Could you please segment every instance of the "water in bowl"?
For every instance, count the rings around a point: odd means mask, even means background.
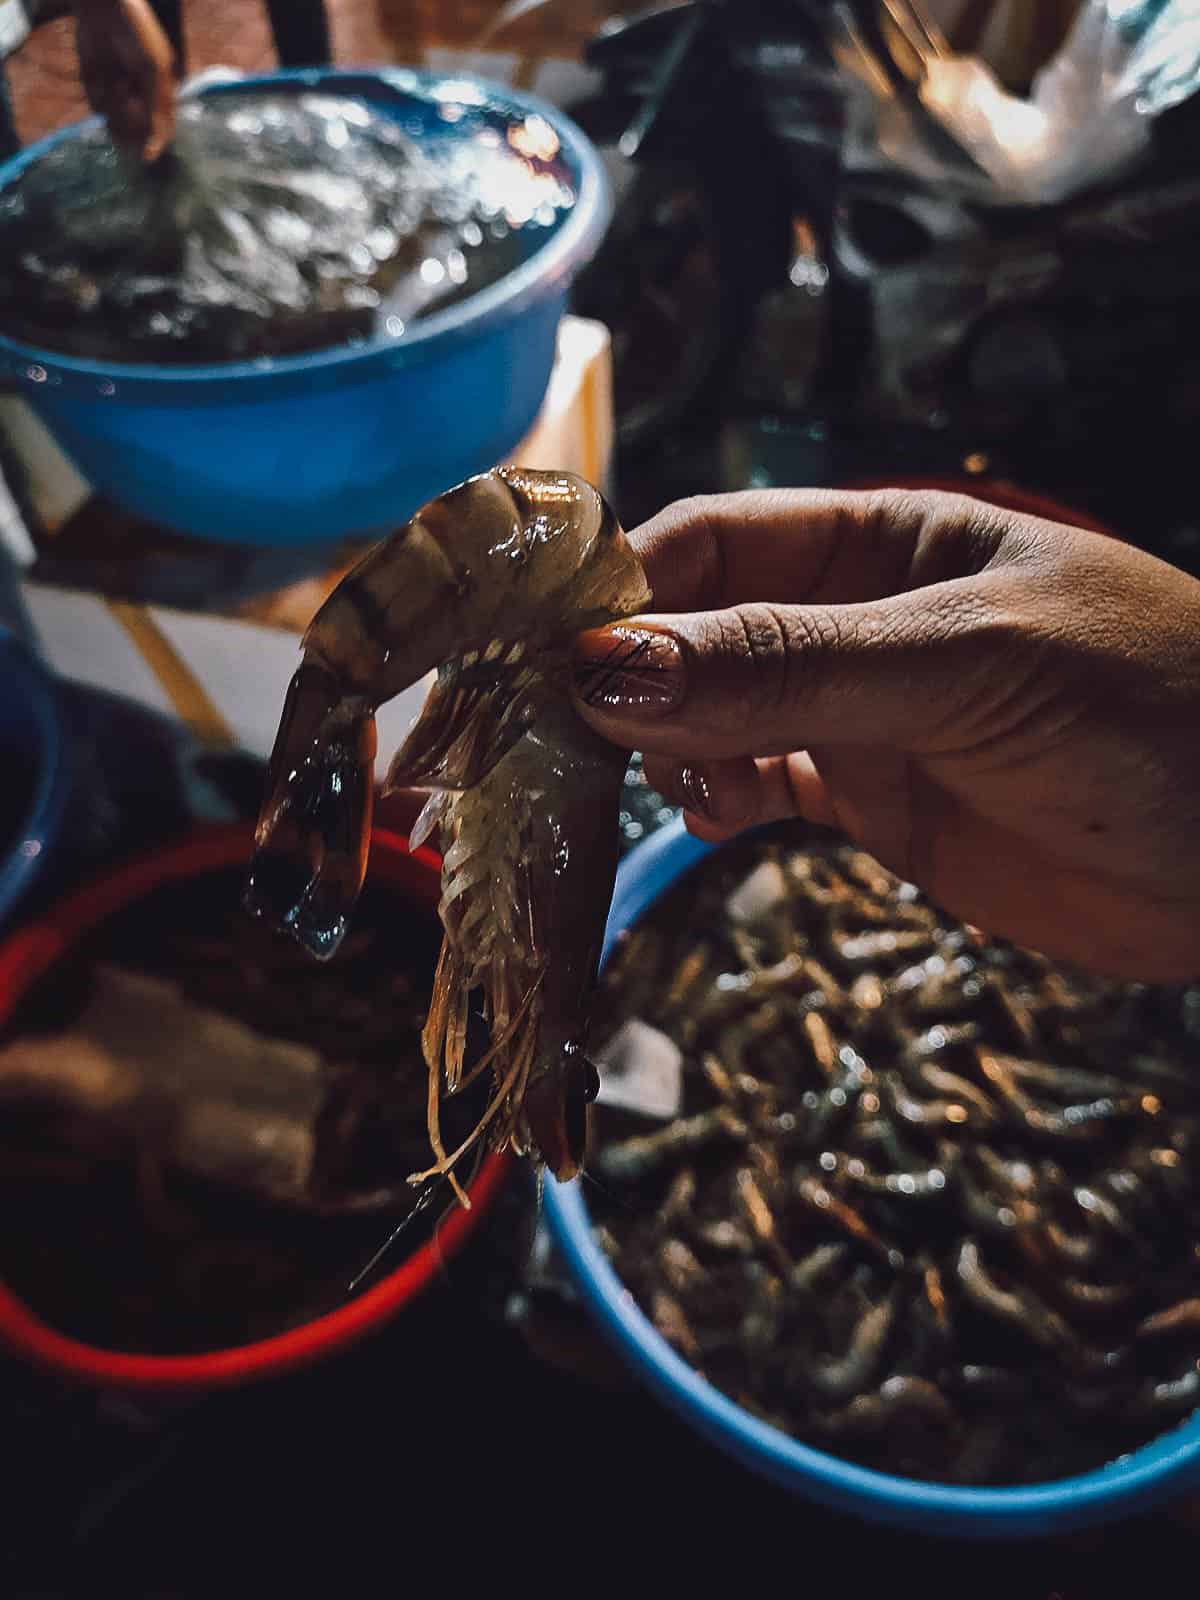
[[[361,100],[310,93],[246,90],[197,100],[180,107],[175,145],[152,169],[116,150],[102,128],[88,130],[38,155],[0,195],[0,330],[64,355],[123,362],[198,363],[267,358],[378,338],[400,338],[412,323],[497,281],[530,256],[576,199],[556,133],[542,118],[448,104],[408,126]]]

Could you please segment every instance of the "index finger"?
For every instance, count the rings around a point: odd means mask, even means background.
[[[148,163],[155,161],[172,142],[175,134],[175,86],[172,71],[168,68],[158,70],[152,90],[150,124],[150,130],[143,148],[143,159]]]
[[[629,536],[646,568],[655,612],[710,610],[759,602],[832,604],[868,601],[956,576],[985,565],[1016,518],[968,497],[929,491],[844,491],[793,489],[717,495],[677,501]]]
[[[172,141],[175,131],[175,102],[174,51],[154,12],[145,0],[124,0],[125,15],[133,30],[140,59],[138,66],[139,86],[144,97],[142,157],[148,163],[154,161]]]

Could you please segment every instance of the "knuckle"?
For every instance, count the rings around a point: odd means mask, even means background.
[[[740,649],[748,663],[754,688],[753,698],[758,707],[771,710],[776,709],[786,700],[789,674],[789,633],[778,611],[770,605],[761,605],[736,612]]]
[[[655,605],[677,610],[705,609],[721,604],[724,582],[723,545],[712,512],[712,501],[706,496],[692,496],[671,503],[654,517],[629,533],[630,543],[644,564],[655,595]]]
[[[924,491],[904,491],[904,498],[912,506],[913,512],[924,520],[942,522],[949,524],[963,522],[970,518],[984,503],[964,493],[939,489],[932,489]]]
[[[638,530],[638,535],[672,539],[688,536],[710,536],[714,528],[713,499],[702,495],[691,495],[672,501]]]
[[[958,641],[970,644],[1000,621],[1001,613],[993,601],[970,582],[945,585],[939,593],[936,606],[923,606],[912,614],[902,607],[896,610],[890,642],[924,648],[950,645]]]
[[[790,608],[760,604],[733,609],[721,615],[718,651],[732,669],[726,676],[734,692],[727,704],[727,715],[734,721],[778,713],[790,707],[795,696],[797,676],[794,670],[797,656],[828,640],[816,637],[823,631],[802,613],[793,613]]]
[[[694,526],[708,524],[714,502],[711,497],[698,494],[692,494],[673,501],[666,513],[674,521]]]

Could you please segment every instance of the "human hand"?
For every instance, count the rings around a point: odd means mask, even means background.
[[[92,109],[106,118],[113,142],[137,150],[146,163],[156,160],[174,138],[175,119],[174,53],[147,0],[75,0],[78,54],[83,85]]]
[[[834,493],[800,490],[715,497],[678,503],[632,535],[655,593],[656,613],[580,636],[575,656],[579,712],[604,736],[645,753],[649,781],[684,808],[693,832],[718,840],[760,822],[795,816],[840,829],[955,915],[998,935],[1112,975],[1151,981],[1179,981],[1200,975],[1200,582],[1119,541],[948,494],[904,492]]]

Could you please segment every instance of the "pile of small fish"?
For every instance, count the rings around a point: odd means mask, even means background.
[[[780,832],[720,851],[685,879],[627,938],[608,970],[596,1023],[603,1061],[631,1031],[675,1057],[682,1076],[678,1116],[656,1123],[601,1103],[591,1200],[605,1252],[664,1337],[719,1388],[786,1433],[883,1471],[958,1484],[1030,1483],[1096,1467],[1177,1424],[1200,1403],[1200,990],[1112,984],[1076,975],[954,922],[864,854],[826,837],[800,850]]]

